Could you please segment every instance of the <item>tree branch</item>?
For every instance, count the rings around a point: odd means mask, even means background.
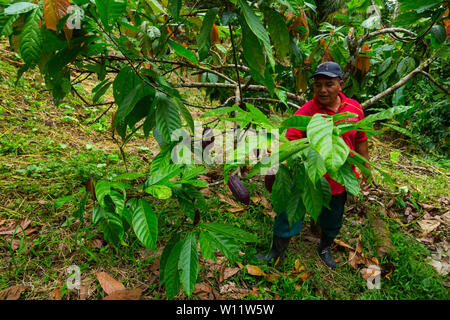
[[[191,88],[220,88],[236,90],[236,84],[216,83],[188,82],[187,83],[177,84],[171,84],[175,88],[186,88],[184,87]],[[264,92],[269,93],[269,90],[265,86],[259,85],[250,85],[247,87],[247,91],[258,92]],[[287,98],[298,103],[302,106],[307,101],[300,96],[287,92],[286,91]]]
[[[428,73],[423,70],[421,70],[420,73],[421,73],[430,79],[434,84],[448,95],[450,95],[450,90],[447,88],[446,88],[440,83],[436,80]]]
[[[384,91],[369,99],[362,103],[361,105],[363,109],[371,105],[392,93],[399,88],[404,85],[410,80],[417,74],[422,72],[422,70],[430,64],[435,58],[434,56],[433,56],[421,64],[407,75],[392,86]]]

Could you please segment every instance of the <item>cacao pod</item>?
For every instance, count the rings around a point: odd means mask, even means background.
[[[217,26],[214,24],[213,23],[212,29],[210,35],[211,44],[213,44],[220,43],[219,36],[219,34]]]
[[[265,181],[264,179],[266,189],[270,192],[272,192],[272,188],[275,181],[275,174],[271,174],[267,173],[269,174],[265,175]]]
[[[213,130],[210,128],[209,127],[205,127],[202,134],[202,148],[205,149],[211,144],[214,145],[214,141]]]
[[[241,202],[247,205],[250,203],[250,195],[248,190],[247,189],[240,180],[239,178],[233,176],[228,179],[228,180],[227,184],[230,190],[236,199]]]

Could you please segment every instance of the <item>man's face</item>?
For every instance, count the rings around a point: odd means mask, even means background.
[[[334,78],[328,77],[324,75],[317,75],[314,79],[313,87],[316,98],[321,104],[328,106],[333,106],[337,99],[339,93],[342,89],[343,85],[343,81],[338,78]]]

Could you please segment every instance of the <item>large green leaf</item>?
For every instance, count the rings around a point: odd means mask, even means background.
[[[166,268],[167,262],[172,250],[175,246],[179,242],[180,238],[179,234],[175,233],[166,244],[160,258],[159,273],[159,279],[162,286],[164,283],[164,278],[165,280],[164,273]]]
[[[181,127],[181,121],[180,116],[176,107],[170,99],[164,94],[160,92],[156,92],[155,98],[156,114],[155,112],[156,120],[156,127],[167,142],[171,142],[171,135],[173,132]]]
[[[326,167],[329,171],[337,171],[344,163],[348,156],[350,149],[342,138],[334,134],[333,133],[333,121],[331,118],[325,117],[321,114],[315,114],[312,118],[307,127],[307,136],[312,148],[318,152],[322,157]]]
[[[216,247],[229,259],[233,262],[237,260],[240,247],[234,239],[226,236],[224,234],[213,231],[210,230],[209,233],[214,242]]]
[[[282,122],[280,125],[280,129],[296,128],[305,132],[308,125],[311,120],[311,116],[299,115],[295,115],[291,117],[290,117]]]
[[[168,299],[172,299],[178,293],[180,286],[180,281],[178,268],[178,264],[180,256],[181,249],[183,244],[183,240],[179,240],[171,249],[164,267],[164,281],[166,293]]]
[[[172,190],[170,187],[163,185],[152,185],[148,187],[144,189],[144,191],[159,199],[169,199],[172,195]]]
[[[214,240],[210,234],[209,233],[209,232],[202,231],[200,232],[199,233],[199,241],[200,245],[201,253],[204,259],[210,259],[214,261],[216,261],[215,255],[214,253],[216,249],[215,245]]]
[[[291,225],[301,220],[306,212],[306,209],[301,196],[300,191],[298,194],[294,194],[291,200],[288,202],[286,210],[286,214],[290,225]]]
[[[168,0],[168,8],[170,13],[175,20],[176,21],[179,19],[180,11],[182,7],[182,0]]]
[[[306,178],[305,188],[302,192],[301,196],[306,209],[313,219],[316,221],[321,213],[323,205],[322,189],[317,187],[313,184],[309,178]]]
[[[272,189],[271,199],[274,210],[277,214],[279,214],[286,210],[288,204],[292,197],[291,191],[292,187],[291,175],[288,168],[284,165],[280,163]]]
[[[102,23],[103,27],[106,31],[111,31],[113,27],[115,22],[125,11],[126,6],[127,2],[126,1],[104,0],[95,0],[95,2],[100,19]]]
[[[197,278],[198,272],[198,265],[199,261],[197,249],[197,241],[196,237],[194,233],[189,233],[185,238],[183,244],[181,248],[180,255],[178,263],[178,268],[180,271],[180,280],[182,284],[184,290],[189,297],[191,296],[195,286]]]
[[[110,212],[106,212],[104,219],[102,221],[102,232],[103,230],[105,240],[112,242],[113,244],[117,246],[123,238],[124,232],[122,221],[116,214]]]
[[[193,63],[196,64],[198,64],[197,58],[196,58],[195,54],[186,48],[182,45],[176,42],[169,39],[168,42],[170,46],[174,51],[176,54],[189,60]]]
[[[145,247],[155,249],[156,242],[157,238],[158,226],[158,220],[156,215],[151,206],[143,199],[139,199],[135,208],[132,208],[132,226],[135,233],[137,237]]]
[[[212,222],[210,223],[203,223],[198,225],[199,228],[204,228],[210,231],[214,231],[214,232],[222,234],[225,236],[233,238],[239,241],[248,242],[255,242],[258,240],[256,235],[247,232],[232,226],[219,223]]]
[[[268,20],[268,27],[269,33],[274,45],[274,47],[280,58],[283,59],[289,54],[290,50],[290,40],[289,31],[286,25],[285,21],[279,13],[271,8],[267,16]]]
[[[246,0],[238,0],[238,3],[241,8],[246,22],[253,33],[261,40],[266,52],[270,64],[273,69],[275,65],[275,61],[273,56],[271,47],[270,43],[270,39],[265,28],[263,24],[253,11],[248,5]]]
[[[352,195],[356,195],[358,194],[360,190],[360,186],[359,181],[354,172],[352,168],[352,167],[348,161],[346,161],[342,167],[336,172],[329,172],[331,178],[335,180],[339,183],[345,187],[347,192]]]
[[[264,72],[266,67],[265,58],[263,51],[258,39],[254,34],[249,28],[246,23],[243,23],[242,29],[243,51],[244,57],[249,67],[254,70],[264,79]]]
[[[0,36],[10,36],[13,32],[13,25],[16,20],[18,17],[18,15],[6,16],[8,15],[0,15]]]
[[[327,171],[323,160],[321,156],[318,152],[311,148],[307,148],[305,152],[306,153],[307,167],[307,172],[309,177],[314,184],[317,181],[326,174]]]
[[[39,6],[38,5],[33,3],[27,2],[19,2],[12,4],[4,9],[3,13],[6,15],[13,15],[25,13],[37,8]]]
[[[211,33],[212,27],[216,19],[217,13],[219,12],[219,8],[210,8],[206,14],[203,20],[201,28],[199,35],[197,39],[198,47],[199,47],[198,52],[199,60],[203,60],[208,54],[210,49],[211,43],[210,35]]]
[[[28,64],[35,63],[39,61],[42,51],[42,40],[40,27],[38,22],[41,17],[41,13],[39,8],[35,8],[30,14],[27,19],[20,37],[20,51],[22,59]]]

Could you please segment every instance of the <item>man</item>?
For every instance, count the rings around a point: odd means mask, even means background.
[[[332,115],[344,112],[348,112],[357,114],[359,118],[345,121],[358,121],[365,118],[361,107],[357,101],[347,98],[341,91],[345,82],[342,79],[342,71],[338,64],[331,62],[326,62],[319,65],[314,74],[314,95],[313,99],[302,106],[294,115],[301,115],[312,116],[317,113]],[[319,218],[319,224],[321,228],[321,239],[318,249],[319,256],[326,265],[334,270],[336,263],[330,251],[330,246],[335,238],[338,234],[342,225],[344,209],[345,203],[347,199],[347,193],[344,187],[329,177],[328,172],[325,176],[330,185],[332,193],[332,198],[330,204],[330,210],[324,207]],[[283,257],[291,237],[300,233],[300,230],[303,222],[302,220],[294,224],[290,228],[285,211],[276,217],[273,229],[274,234],[273,237],[272,249],[268,255],[257,255],[257,258],[268,262],[273,259],[276,260],[280,257]],[[343,134],[342,137],[351,150],[356,151],[367,159],[369,159],[367,137],[366,132],[357,131],[350,131]],[[289,140],[294,140],[306,137],[306,132],[293,128],[287,130],[286,137]],[[369,166],[367,162],[364,165]]]

